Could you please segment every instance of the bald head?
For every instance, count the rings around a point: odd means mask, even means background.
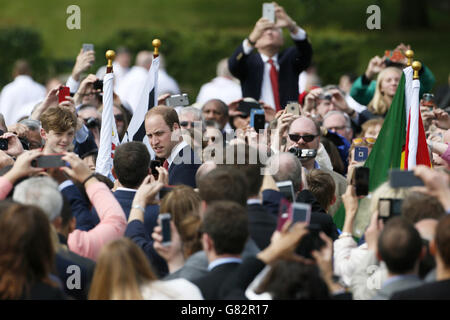
[[[135,65],[138,66],[143,67],[147,69],[149,69],[151,65],[153,57],[152,53],[149,51],[140,51],[137,55]]]
[[[299,191],[302,185],[302,166],[300,161],[297,157],[290,153],[283,152],[272,156],[268,160],[266,166],[271,172],[273,177],[276,182],[285,181],[292,181],[295,192]]]
[[[423,219],[418,222],[414,225],[417,230],[419,233],[422,239],[428,240],[429,242],[434,239],[436,231],[436,228],[438,224],[438,220],[434,219]]]
[[[198,169],[195,176],[197,186],[199,183],[200,179],[211,171],[217,168],[217,166],[215,162],[211,160],[204,162]]]

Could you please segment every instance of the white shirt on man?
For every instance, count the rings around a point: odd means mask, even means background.
[[[209,82],[204,84],[200,89],[196,102],[202,105],[208,101],[212,99],[218,99],[228,104],[243,97],[240,85],[234,81],[225,77],[217,77]]]
[[[46,95],[46,90],[44,86],[36,82],[28,75],[19,75],[10,83],[4,86],[0,94],[0,113],[4,115],[5,122],[7,126],[14,124],[18,121],[20,117],[24,115],[23,108],[26,107],[28,112],[27,104],[29,106],[38,103],[44,99]]]

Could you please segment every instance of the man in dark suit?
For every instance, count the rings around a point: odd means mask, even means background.
[[[431,252],[435,255],[437,267],[436,270],[436,282],[428,283],[415,288],[397,292],[391,298],[391,300],[413,300],[417,299],[424,300],[422,299],[437,300],[443,299],[447,300],[450,299],[450,215],[447,215],[440,220],[436,230],[436,234],[434,240],[431,242],[430,247]]]
[[[150,156],[146,146],[141,142],[129,142],[120,145],[115,151],[113,163],[113,173],[117,178],[119,185],[115,192],[112,192],[122,207],[128,220],[136,192],[141,183],[149,173]],[[128,224],[125,235],[131,239],[140,246],[142,237],[150,241],[150,245],[144,248],[141,247],[144,251],[158,274],[162,275],[168,272],[168,268],[166,263],[154,250],[151,244],[151,235],[155,226],[157,225],[157,220],[159,212],[159,206],[155,205],[149,205],[144,208],[144,222],[135,220],[132,224]]]
[[[145,122],[145,130],[150,144],[156,155],[160,159],[165,159],[162,166],[167,169],[169,173],[169,185],[184,184],[196,188],[195,175],[201,163],[200,159],[195,154],[188,144],[184,141],[181,135],[180,124],[178,116],[176,112],[173,108],[165,106],[158,106],[149,110],[146,115]]]
[[[249,223],[249,231],[251,239],[253,239],[261,251],[270,244],[271,236],[276,229],[277,223],[277,216],[269,213],[269,212],[263,205],[260,192],[264,176],[261,171],[263,167],[259,157],[255,157],[256,161],[254,163],[251,155],[257,155],[258,150],[246,144],[243,146],[234,145],[230,146],[226,149],[226,154],[234,154],[234,162],[231,166],[244,173],[246,179],[248,192],[247,201],[247,212]]]
[[[209,263],[208,268],[209,272],[204,276],[193,281],[200,289],[204,298],[208,300],[215,300],[219,299],[219,291],[222,285],[226,280],[238,267],[242,263],[241,255],[248,237],[248,223],[245,208],[235,202],[229,201],[216,201],[207,207],[203,220],[201,229],[203,232],[202,239],[203,247],[207,255]]]
[[[229,59],[229,68],[232,74],[240,80],[243,97],[251,97],[257,100],[261,100],[275,109],[279,110],[285,107],[288,101],[297,101],[299,94],[298,78],[300,73],[311,64],[312,48],[306,37],[306,32],[298,26],[295,21],[288,16],[282,7],[275,3],[276,24],[265,18],[259,19],[251,33],[235,51]],[[296,45],[280,52],[284,42],[282,32],[284,26],[288,29]],[[252,50],[256,48],[257,52]]]
[[[396,292],[420,286],[422,283],[418,275],[419,263],[425,254],[425,250],[419,233],[411,223],[402,217],[394,217],[387,222],[378,239],[377,254],[378,259],[385,262],[388,270],[388,279],[383,283],[381,287],[373,298],[373,300],[387,300]]]

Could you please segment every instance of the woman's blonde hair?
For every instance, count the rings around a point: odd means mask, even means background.
[[[375,93],[373,98],[368,105],[368,110],[372,113],[378,115],[385,115],[390,107],[390,99],[387,99],[384,93],[381,92],[381,85],[384,78],[389,71],[393,71],[397,72],[401,75],[401,70],[395,67],[387,67],[379,73],[376,84],[376,88]]]
[[[105,245],[102,249],[98,258],[89,294],[89,300],[132,300],[143,299],[139,285],[158,279],[151,268],[147,258],[141,249],[128,238],[121,238]]]
[[[193,188],[185,185],[181,185],[173,188],[173,190],[164,196],[161,202],[160,209],[160,213],[170,213],[173,221],[182,241],[183,255],[187,257],[202,249],[199,230],[201,222],[200,216],[199,214],[201,199],[197,192],[195,192]]]
[[[369,209],[372,215],[375,211],[379,210],[378,209],[378,204],[380,199],[382,198],[403,199],[410,194],[410,190],[407,188],[391,188],[388,181],[382,184],[372,193],[371,198]]]

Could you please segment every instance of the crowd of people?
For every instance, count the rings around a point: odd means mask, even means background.
[[[376,143],[407,63],[404,53],[410,47],[400,43],[395,49],[402,59],[374,56],[362,76],[342,75],[338,85],[321,84],[308,34],[275,2],[276,23],[264,18],[259,19],[249,34],[228,57],[218,63],[217,77],[202,87],[194,104],[176,108],[165,105],[166,98],[181,93],[176,81],[160,66],[157,86],[158,104],[150,109],[143,120],[146,134],[143,141],[124,142],[115,148],[111,173],[108,177],[95,172],[99,152],[103,104],[101,88],[96,85],[106,73],[104,66],[95,74],[90,70],[95,58],[95,52],[80,50],[69,79],[52,78],[43,86],[33,81],[29,64],[21,59],[14,66],[13,81],[1,89],[0,98],[0,299],[187,299],[191,300],[246,299],[353,300],[424,299],[450,299],[450,141],[449,88],[437,90],[433,98],[434,76],[424,60],[420,73],[420,110],[433,167],[417,166],[412,171],[425,185],[413,188],[393,188],[387,181],[365,196],[356,195],[354,171],[365,163],[354,150],[365,146],[369,154]],[[135,64],[131,69],[132,52],[121,46],[114,62],[114,117],[120,141],[124,136],[139,100],[153,57],[149,51],[137,52]],[[402,201],[399,214],[386,220],[380,216],[381,203],[386,199]],[[284,206],[307,205],[309,217],[298,223],[291,214],[286,220]],[[61,165],[39,166],[39,159],[54,154],[62,154]],[[345,210],[345,223],[339,227],[332,218],[342,206]],[[293,44],[284,49],[283,29],[287,29]],[[63,84],[69,88],[71,95],[59,102]],[[291,186],[291,199],[282,188],[282,184]]]

